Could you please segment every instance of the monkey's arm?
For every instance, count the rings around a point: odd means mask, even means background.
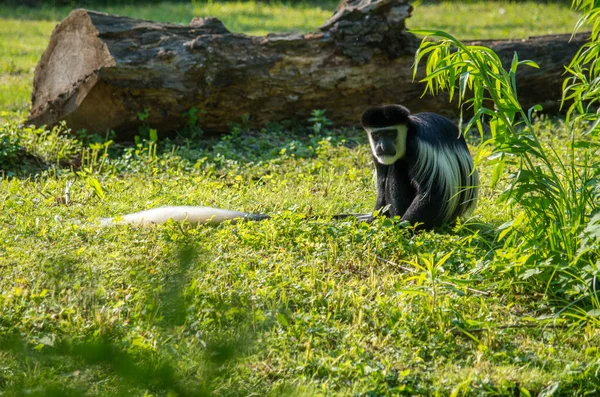
[[[382,215],[393,217],[397,216],[402,217],[410,206],[414,199],[416,192],[408,172],[408,168],[404,161],[400,160],[385,169],[381,168],[381,175],[378,169],[378,199],[374,210],[381,211],[387,209]],[[378,168],[386,166],[378,165]]]
[[[374,160],[376,167],[376,175],[377,181],[376,179],[377,198],[375,206],[373,211],[377,211],[381,209],[386,206],[385,192],[386,190],[386,183],[388,166],[381,164]]]

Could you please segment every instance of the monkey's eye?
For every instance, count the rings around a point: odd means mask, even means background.
[[[373,139],[378,140],[384,138],[395,139],[397,132],[395,129],[387,129],[385,130],[381,130],[372,132],[371,134],[373,138]]]

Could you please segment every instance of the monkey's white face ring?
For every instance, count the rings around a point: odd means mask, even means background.
[[[407,126],[403,124],[401,125],[384,127],[382,128],[373,128],[375,129],[365,128],[366,132],[367,131],[372,153],[377,162],[384,165],[390,165],[403,158],[406,153]],[[397,131],[396,139],[394,143],[396,151],[396,154],[392,156],[388,155],[378,155],[376,152],[376,143],[372,136],[372,133],[383,130],[389,130],[391,127],[396,127]]]
[[[379,163],[383,164],[384,165],[390,165],[394,163],[401,158],[397,155],[395,156],[375,155],[375,157]]]

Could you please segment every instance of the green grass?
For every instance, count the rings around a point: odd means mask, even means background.
[[[516,387],[536,393],[558,385],[561,395],[598,390],[600,332],[593,324],[580,328],[553,317],[558,307],[510,271],[524,254],[495,242],[496,228],[511,217],[506,208],[497,205],[497,192],[483,188],[479,208],[467,223],[440,231],[415,234],[386,219],[370,225],[352,222],[304,219],[306,215],[369,211],[374,201],[372,166],[368,146],[362,134],[353,130],[329,131],[317,136],[274,126],[258,135],[237,129],[208,147],[201,143],[162,143],[155,157],[147,142],[135,148],[115,148],[107,161],[83,162],[86,173],[52,167],[35,178],[5,178],[0,184],[0,325],[1,389],[10,395],[25,387],[44,395],[50,387],[77,394],[89,388],[89,394],[164,395],[169,389],[186,396],[205,389],[220,395],[283,395],[305,391],[307,395],[389,395],[405,393],[445,395],[460,389],[469,394],[513,395]],[[277,215],[274,220],[213,227],[171,223],[156,227],[93,227],[94,218],[174,204],[208,205]],[[25,136],[20,144],[48,160],[60,158],[59,152],[78,157],[87,146],[53,132]],[[492,167],[485,160],[479,167],[486,187]],[[557,127],[555,122],[542,122],[542,132]],[[65,206],[65,190],[69,184],[69,204]]]
[[[511,2],[502,1],[492,2],[474,2],[446,1],[429,4],[425,0],[422,5],[417,5],[412,17],[407,22],[408,28],[419,29],[434,29],[448,32],[461,40],[476,39],[519,39],[537,35],[570,33],[579,16],[577,12],[571,10],[567,4],[561,3],[527,1]]]
[[[0,6],[0,38],[0,132],[0,314],[0,394],[9,396],[130,395],[174,396],[351,395],[529,395],[596,395],[600,390],[600,331],[593,310],[585,322],[575,321],[592,305],[543,292],[523,269],[537,270],[517,241],[506,246],[497,240],[499,226],[518,215],[497,200],[505,182],[493,189],[488,188],[494,165],[484,156],[479,168],[483,186],[477,211],[466,222],[434,232],[413,233],[392,220],[379,220],[372,224],[306,218],[310,215],[370,211],[375,201],[373,168],[366,139],[361,132],[347,129],[327,130],[316,135],[292,124],[270,126],[264,131],[248,131],[239,126],[223,137],[207,140],[160,141],[157,152],[149,141],[132,147],[94,141],[97,137],[73,137],[56,130],[28,129],[18,124],[28,108],[32,70],[57,19],[67,14],[67,8],[30,10]],[[564,7],[488,2],[476,14],[456,13],[449,19],[447,3],[421,5],[409,26],[447,29],[464,38],[517,37],[543,33],[571,15]],[[212,227],[170,223],[155,227],[94,227],[94,220],[163,205],[206,205],[276,215],[273,220]],[[314,30],[331,12],[313,7],[227,3],[227,13],[217,4],[195,6],[221,18],[230,29],[260,34],[267,30]],[[114,7],[107,11],[139,17],[185,23],[195,14],[191,5],[173,4],[160,6]],[[499,7],[532,18],[536,8],[549,25],[537,24],[530,33],[526,21],[513,29],[493,27],[480,34],[484,14]],[[568,134],[559,121],[541,120],[535,125],[545,144],[564,154]],[[280,13],[296,15],[288,21]],[[467,6],[455,3],[452,10]]]
[[[35,66],[46,46],[55,23],[46,21],[31,21],[15,19],[2,19],[0,21],[0,109],[7,111],[27,111],[30,105],[30,97],[32,89],[33,74]]]

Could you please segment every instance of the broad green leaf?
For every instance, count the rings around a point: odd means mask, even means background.
[[[97,179],[93,177],[89,177],[88,179],[88,183],[90,187],[91,187],[98,198],[103,199],[105,195],[102,187],[100,183]]]

